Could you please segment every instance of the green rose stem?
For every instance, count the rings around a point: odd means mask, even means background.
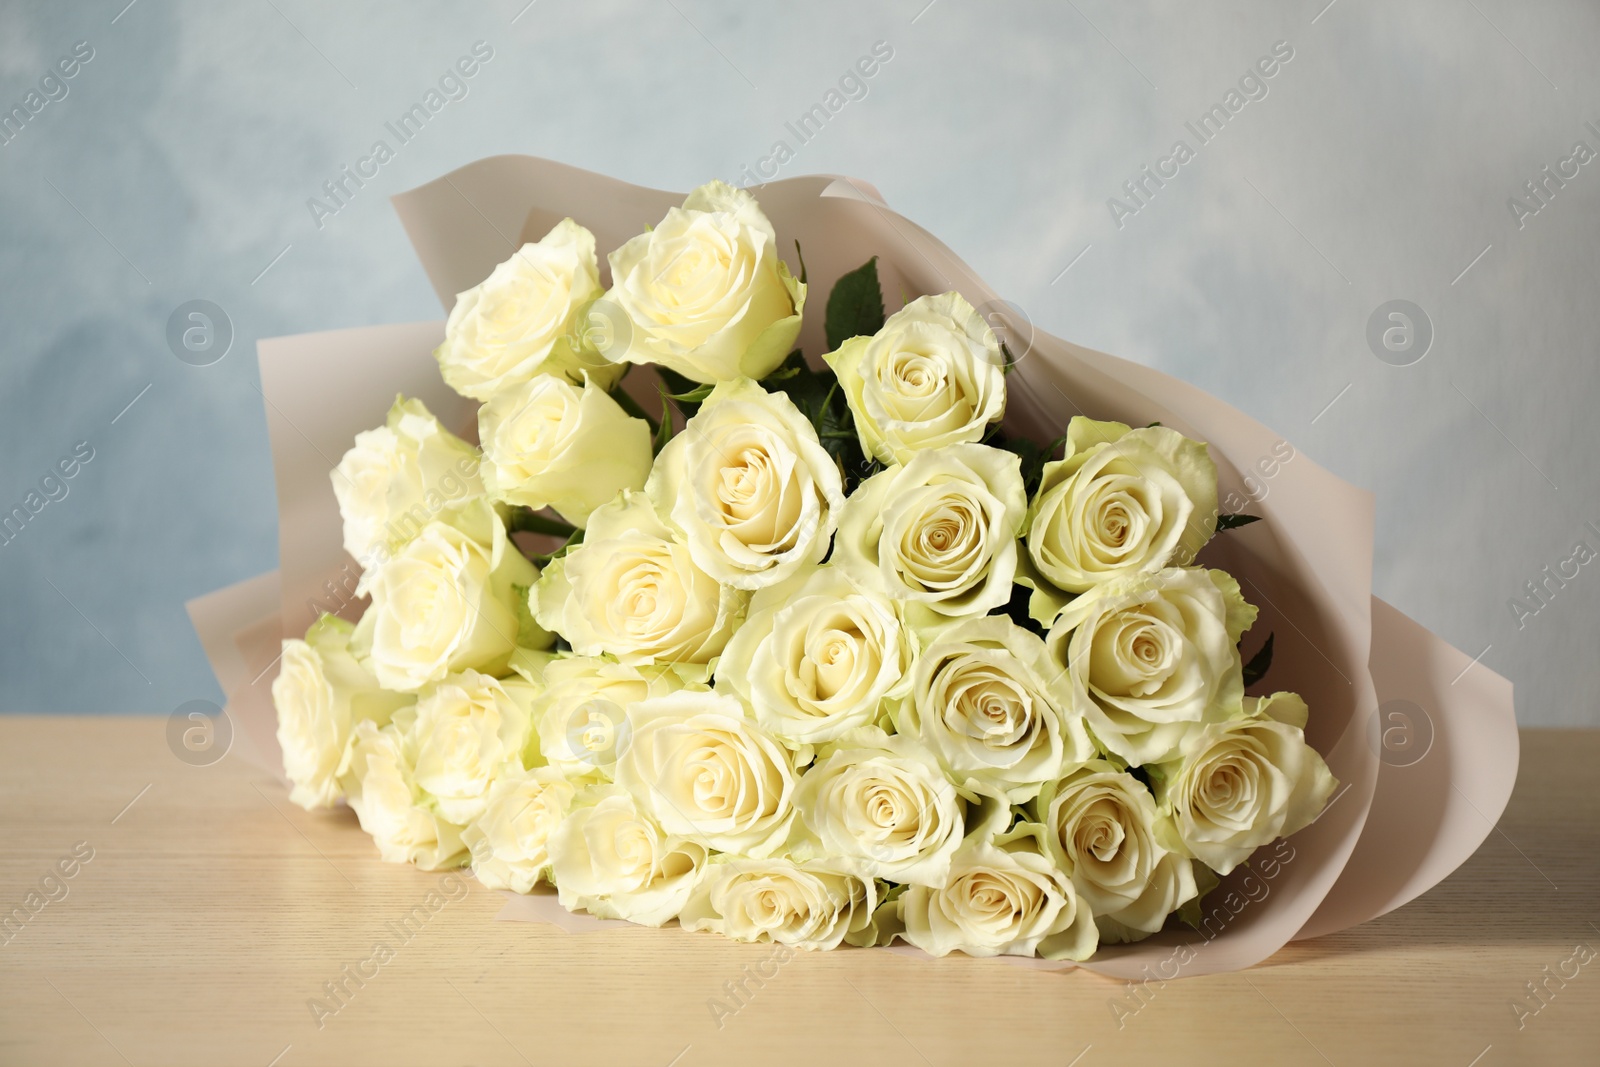
[[[653,438],[659,431],[659,423],[648,414],[644,410],[632,396],[619,384],[610,394],[620,407],[631,416],[644,420],[649,427]]]
[[[536,513],[533,509],[523,506],[511,508],[507,524],[508,533],[525,532],[548,535],[564,539],[570,538],[578,529],[563,521]]]

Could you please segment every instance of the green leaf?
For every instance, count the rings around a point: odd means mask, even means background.
[[[703,384],[685,393],[664,393],[663,395],[668,399],[681,402],[699,404],[704,402],[709,396],[715,387],[708,384]]]
[[[661,419],[655,430],[653,444],[653,454],[659,454],[671,438],[673,428],[671,416],[671,400],[663,390],[662,395],[662,412]]]
[[[862,266],[840,277],[829,296],[825,318],[825,334],[830,351],[835,350],[850,337],[874,334],[883,326],[885,318],[882,294],[874,256]]]
[[[1266,674],[1269,669],[1273,659],[1274,635],[1270,633],[1258,652],[1242,668],[1244,686],[1248,688],[1261,680]]]
[[[677,397],[691,395],[702,387],[702,383],[696,382],[661,365],[656,365],[655,369],[663,385],[662,392],[673,401],[686,420],[693,417],[701,405],[699,400],[678,400]]]
[[[1260,520],[1260,516],[1241,514],[1219,514],[1217,521],[1216,530],[1219,532],[1247,525]]]

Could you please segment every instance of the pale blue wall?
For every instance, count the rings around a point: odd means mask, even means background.
[[[162,712],[217,692],[181,607],[184,599],[275,565],[274,498],[252,346],[259,336],[434,317],[439,311],[385,198],[484,154],[530,152],[668,189],[741,176],[880,39],[894,56],[783,171],[845,172],[870,180],[1054,333],[1179,373],[1276,427],[1312,457],[1379,495],[1378,592],[1517,682],[1523,722],[1598,724],[1600,565],[1589,566],[1521,629],[1506,602],[1581,538],[1600,549],[1600,419],[1595,418],[1599,162],[1585,167],[1520,231],[1506,200],[1581,139],[1600,150],[1599,16],[1591,3],[1334,3],[1146,4],[1127,2],[775,5],[533,3],[453,4],[185,3],[108,1],[0,6],[0,106],[10,109],[80,40],[95,54],[0,154],[0,505],[9,508],[81,440],[95,456],[0,555],[0,705],[9,710]],[[348,206],[318,230],[305,203],[480,39],[495,49],[464,100],[449,104]],[[1120,230],[1105,201],[1170,145],[1280,39],[1295,57]],[[180,363],[164,339],[169,313],[195,297],[220,303],[237,330],[230,355],[208,368]],[[1396,297],[1421,304],[1435,325],[1431,352],[1409,368],[1380,363],[1365,341],[1369,314]]]

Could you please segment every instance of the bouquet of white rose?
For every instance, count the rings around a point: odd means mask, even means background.
[[[801,248],[791,271],[774,228],[751,193],[714,181],[609,254],[610,288],[602,288],[594,234],[568,217],[456,298],[436,359],[447,385],[477,402],[478,448],[449,432],[418,400],[398,399],[383,426],[360,434],[330,477],[368,606],[355,624],[328,613],[286,645],[272,692],[293,800],[310,808],[347,800],[385,859],[433,868],[469,865],[484,885],[526,893],[546,881],[568,910],[810,948],[907,942],[929,952],[1084,960],[1103,942],[1141,941],[1177,917],[1198,926],[1205,894],[1259,847],[1303,828],[1322,812],[1336,781],[1303,736],[1309,708],[1295,693],[1246,696],[1271,663],[1271,638],[1245,663],[1240,652],[1257,613],[1230,574],[1196,562],[1213,535],[1254,518],[1220,512],[1217,470],[1206,445],[1170,428],[1073,417],[1062,439],[1041,443],[1003,431],[1012,353],[984,316],[956,291],[917,297],[886,317],[876,258],[838,278],[825,304],[826,352],[813,364],[795,347],[809,298]],[[635,365],[653,370],[656,417],[624,385]]]
[[[481,160],[394,200],[449,320],[262,340],[259,359],[279,500],[280,569],[190,602],[245,756],[281,775],[298,805],[352,807],[386,859],[430,868],[466,866],[508,896],[500,916],[582,929],[619,918],[815,948],[895,942],[1052,969],[1075,966],[1138,981],[1231,970],[1399,907],[1447,875],[1479,845],[1508,798],[1518,761],[1509,684],[1370,594],[1372,500],[1245,415],[1172,377],[1038,332],[942,244],[851,178],[793,177],[748,193],[714,182],[685,198],[524,156]]]

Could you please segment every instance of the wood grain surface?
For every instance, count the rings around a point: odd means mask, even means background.
[[[1443,1064],[1461,1067],[1600,1061],[1600,731],[1525,730],[1519,784],[1501,824],[1464,868],[1417,901],[1361,928],[1287,948],[1249,972],[1132,986],[1085,973],[1047,974],[957,956],[937,962],[880,950],[793,954],[681,931],[630,928],[578,935],[540,924],[493,922],[502,898],[471,881],[382,863],[350,814],[310,814],[293,807],[276,781],[233,754],[209,766],[191,766],[173,755],[164,717],[0,717],[0,914],[13,916],[0,937],[0,1064],[328,1065],[607,1064],[686,1067],[719,1063],[1104,1065]]]

